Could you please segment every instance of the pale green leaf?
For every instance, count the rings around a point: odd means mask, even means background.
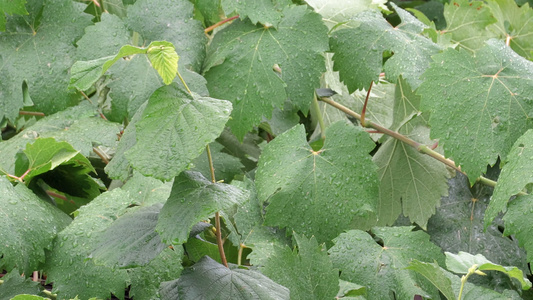
[[[9,25],[5,33],[0,34],[0,59],[1,63],[0,86],[0,119],[5,118],[14,121],[18,114],[19,109],[23,107],[23,91],[21,87],[25,81],[28,87],[28,94],[35,105],[33,109],[49,114],[62,110],[77,103],[78,99],[73,93],[65,88],[68,84],[69,77],[68,72],[73,63],[73,58],[76,50],[74,42],[81,37],[84,28],[90,24],[90,16],[82,13],[82,9],[75,2],[68,0],[50,0],[42,2],[42,6],[35,4],[36,9],[30,9],[30,14],[24,17],[14,16],[9,18]],[[74,15],[77,22],[71,22]],[[41,12],[38,8],[42,8]]]
[[[473,255],[466,252],[459,252],[457,255],[449,252],[445,252],[446,258],[446,265],[449,270],[455,273],[462,274],[467,274],[470,268],[476,265],[476,269],[482,271],[488,271],[490,270],[502,272],[510,277],[519,280],[524,290],[531,288],[532,284],[523,272],[523,271],[516,267],[512,266],[503,266],[493,263],[480,254]]]
[[[132,166],[144,175],[153,176],[160,179],[169,180],[176,176],[186,168],[189,163],[201,154],[207,145],[215,140],[221,133],[229,117],[231,110],[231,102],[200,96],[196,94],[190,95],[183,89],[174,84],[162,87],[152,94],[144,111],[142,119],[135,124],[137,143],[124,153]]]
[[[26,274],[30,274],[39,267],[40,264],[45,261],[45,253],[44,249],[51,249],[52,242],[58,232],[67,226],[71,220],[67,215],[54,206],[41,199],[24,185],[20,184],[15,187],[2,175],[0,178],[0,214],[2,218],[0,225],[0,266],[8,270],[15,268]]]
[[[231,101],[234,106],[231,119],[227,124],[241,141],[246,133],[261,122],[263,116],[270,119],[274,107],[282,108],[286,100],[290,99],[293,105],[306,113],[314,96],[314,89],[319,87],[320,77],[325,70],[322,52],[327,51],[327,27],[323,24],[319,15],[302,6],[292,6],[284,9],[282,18],[277,29],[254,25],[249,22],[237,20],[215,35],[208,50],[208,56],[204,65],[204,72],[211,96]],[[281,68],[281,74],[274,70],[275,64]]]
[[[270,299],[274,300],[289,299],[289,290],[273,281],[267,277],[255,271],[246,269],[240,269],[233,265],[229,269],[206,256],[191,268],[184,271],[181,276],[176,282],[179,295],[179,299],[187,300],[206,299],[232,299],[239,300],[254,299],[263,300]]]
[[[135,211],[131,211],[120,217],[116,220],[99,235],[95,249],[90,255],[94,260],[96,264],[103,264],[110,267],[131,268],[146,265],[160,253],[167,246],[162,243],[159,235],[155,230],[162,204],[158,203],[151,206],[143,207]]]
[[[271,254],[265,264],[260,268],[261,272],[276,282],[287,287],[290,291],[291,299],[300,299],[304,300],[311,299],[332,299],[336,296],[339,286],[339,271],[333,267],[324,245],[319,245],[314,237],[308,238],[294,233],[294,237],[298,246],[297,252],[286,246]]]
[[[178,245],[185,242],[193,225],[212,216],[215,212],[228,209],[233,206],[243,203],[247,198],[247,193],[236,187],[222,183],[213,183],[197,172],[185,171],[175,178],[171,193],[167,201],[161,210],[157,224],[156,230],[160,233],[162,239],[165,243]]]
[[[259,199],[268,202],[265,224],[275,226],[286,227],[301,234],[314,235],[320,243],[329,241],[343,231],[349,228],[354,215],[363,216],[375,211],[378,186],[376,168],[368,154],[374,147],[374,143],[362,129],[342,121],[333,124],[326,130],[326,140],[322,150],[314,151],[307,143],[303,126],[296,126],[275,139],[266,146],[259,161],[256,176],[256,182]],[[297,211],[299,218],[293,218]]]
[[[529,95],[533,94],[533,63],[524,59],[515,53],[501,41],[490,40],[473,56],[465,50],[448,49],[432,57],[434,61],[423,77],[424,81],[417,92],[422,96],[422,109],[431,111],[430,122],[432,138],[439,138],[447,157],[452,158],[473,183],[486,168],[487,164],[494,165],[498,156],[505,160],[512,143],[528,129],[532,127],[530,120],[533,107]]]
[[[377,82],[383,69],[388,80],[394,83],[401,74],[414,90],[423,82],[419,77],[429,65],[431,61],[431,56],[439,51],[441,47],[419,34],[427,27],[409,13],[392,3],[392,5],[402,20],[400,25],[393,27],[387,22],[379,11],[371,10],[361,12],[353,18],[353,22],[357,22],[361,24],[352,28],[345,28],[334,31],[331,35],[330,42],[331,49],[334,54],[334,70],[339,71],[341,80],[346,84],[350,93],[358,89],[368,88],[371,81]],[[383,54],[386,50],[395,53],[383,64]]]
[[[381,228],[375,227],[372,231],[375,236],[374,238],[367,233],[359,230],[352,230],[342,234],[334,240],[335,245],[328,250],[334,267],[339,269],[341,273],[340,279],[360,284],[367,287],[368,299],[410,299],[417,295],[438,300],[439,294],[435,287],[413,271],[405,269],[414,258],[423,262],[432,262],[436,260],[443,263],[444,258],[439,248],[429,241],[429,235],[421,231],[412,231],[413,227],[397,227]],[[379,245],[375,239],[379,239]]]
[[[178,61],[179,57],[174,47],[171,43],[164,41],[151,42],[147,49],[147,54],[150,61],[152,65],[157,71],[162,78],[164,83],[168,85],[173,81],[176,76],[178,68]]]
[[[451,281],[445,274],[439,265],[435,262],[431,263],[423,262],[416,260],[412,260],[409,265],[406,269],[412,270],[420,274],[430,281],[434,286],[438,288],[441,293],[449,300],[456,300],[455,294],[453,290]]]

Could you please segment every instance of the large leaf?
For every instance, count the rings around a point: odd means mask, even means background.
[[[533,94],[533,63],[522,58],[501,42],[494,40],[490,40],[473,56],[465,50],[449,49],[433,57],[434,62],[424,75],[425,80],[418,91],[422,98],[423,109],[431,111],[430,121],[432,138],[439,138],[444,148],[446,156],[451,157],[469,177],[472,183],[486,168],[487,164],[494,165],[498,156],[505,158],[513,142],[532,126],[530,115],[533,108],[529,95]]]
[[[92,297],[109,298],[111,293],[120,299],[124,299],[124,292],[128,276],[126,270],[114,270],[108,267],[95,265],[92,260],[87,259],[97,242],[98,235],[116,219],[126,211],[128,206],[134,202],[126,192],[118,189],[104,193],[77,211],[75,219],[69,226],[59,233],[53,244],[53,248],[47,254],[44,270],[48,275],[47,282],[53,282],[53,291],[62,299],[69,299],[77,296],[81,299],[88,299]]]
[[[339,286],[338,270],[333,267],[324,245],[319,245],[314,237],[308,239],[304,236],[294,234],[298,247],[298,252],[294,251],[288,247],[279,248],[279,250],[269,255],[268,260],[260,270],[264,274],[276,282],[285,286],[290,290],[291,299],[332,299],[336,296]]]
[[[68,71],[72,64],[75,51],[74,42],[81,37],[84,28],[90,24],[90,16],[83,14],[80,5],[69,0],[55,0],[42,3],[42,14],[34,10],[30,10],[30,14],[24,17],[18,16],[9,17],[6,32],[0,35],[0,59],[1,63],[0,71],[0,120],[4,117],[10,120],[14,120],[23,104],[23,81],[28,85],[28,93],[35,105],[36,110],[49,114],[53,113],[75,104],[77,100],[73,93],[65,88],[68,84]],[[77,22],[71,22],[74,15]]]
[[[261,122],[263,116],[270,118],[274,107],[282,108],[287,98],[298,108],[306,113],[313,98],[314,89],[319,87],[320,77],[325,70],[322,52],[328,49],[327,38],[327,27],[322,24],[320,16],[303,6],[291,6],[282,10],[283,17],[277,29],[254,25],[246,21],[236,21],[226,28],[217,33],[211,42],[204,68],[210,94],[214,97],[230,100],[234,106],[231,119],[227,124],[241,141],[246,133]],[[281,75],[273,69],[276,64],[281,68]]]
[[[222,300],[239,299],[256,299],[260,300],[267,299],[289,299],[289,290],[273,281],[260,273],[250,270],[237,268],[232,265],[229,269],[206,256],[190,269],[186,269],[176,283],[179,294],[179,299],[187,300],[190,299],[218,299]]]
[[[200,173],[187,171],[175,178],[171,193],[167,201],[161,210],[158,222],[156,229],[160,234],[164,242],[177,245],[183,243],[187,240],[190,231],[193,226],[200,221],[205,220],[218,211],[227,209],[235,205],[239,205],[247,199],[247,194],[239,188],[223,183],[213,183],[205,178]]]
[[[170,180],[184,170],[191,161],[201,154],[206,146],[217,138],[222,131],[231,111],[231,102],[200,96],[196,94],[190,95],[183,89],[174,84],[160,88],[153,93],[143,113],[143,118],[135,124],[137,143],[124,154],[134,168],[145,175],[153,176],[160,179]]]
[[[489,205],[485,213],[485,226],[489,226],[492,221],[502,210],[504,213],[507,209],[507,204],[511,196],[519,194],[527,186],[533,182],[533,174],[531,174],[533,151],[533,130],[530,129],[515,142],[509,153],[507,162],[504,164],[492,197]]]
[[[2,221],[0,225],[0,267],[9,271],[15,267],[25,274],[29,274],[36,270],[45,259],[45,254],[44,249],[50,249],[56,234],[70,223],[71,219],[60,210],[36,196],[32,191],[22,184],[13,187],[11,183],[2,176],[0,179],[0,214]]]
[[[428,39],[419,34],[427,27],[409,13],[393,4],[391,4],[402,19],[402,23],[396,27],[392,27],[383,17],[379,10],[364,11],[354,17],[352,22],[356,24],[349,28],[340,29],[332,33],[330,40],[331,50],[335,53],[333,57],[335,71],[339,71],[341,80],[346,84],[350,93],[357,89],[368,88],[371,81],[377,82],[384,66],[387,80],[395,81],[401,74],[414,90],[422,83],[420,76],[429,65],[431,61],[431,55],[436,54],[441,48]],[[383,64],[383,55],[384,51],[390,51],[395,54]]]
[[[248,17],[253,24],[260,23],[266,26],[272,26],[277,27],[283,15],[281,11],[284,7],[290,4],[290,1],[284,0],[265,0],[245,1],[223,0],[221,2],[222,7],[226,13],[228,15],[234,12],[238,14],[241,19]]]
[[[411,260],[416,259],[423,262],[431,262],[435,260],[443,264],[444,257],[441,253],[439,248],[430,242],[427,234],[421,231],[411,231],[414,227],[398,227],[382,228],[374,227],[373,232],[381,241],[380,245],[368,233],[357,230],[352,230],[342,234],[334,240],[335,245],[328,250],[334,267],[339,269],[341,273],[341,279],[367,286],[368,299],[411,299],[416,295],[436,299],[440,298],[437,290],[431,285],[412,271],[405,269]]]
[[[163,205],[159,203],[150,206],[141,208],[123,215],[115,221],[103,232],[100,235],[94,251],[90,255],[97,264],[102,262],[106,265],[112,267],[129,268],[146,265],[160,253],[167,246],[162,243],[159,235],[155,230],[158,220],[159,213]]]
[[[276,138],[265,147],[260,159],[256,176],[258,195],[261,201],[269,201],[265,224],[289,228],[302,234],[315,236],[320,243],[328,241],[350,227],[350,223],[355,215],[364,215],[374,211],[378,192],[376,168],[368,154],[375,146],[364,130],[344,122],[337,122],[329,127],[326,132],[326,140],[322,150],[314,151],[307,143],[303,126],[297,126]],[[299,218],[293,217],[296,212]]]
[[[388,10],[385,5],[386,0],[373,0],[355,1],[333,0],[305,0],[309,5],[314,8],[316,12],[323,16],[323,20],[330,29],[339,24],[341,26],[362,11],[373,9],[383,9]]]

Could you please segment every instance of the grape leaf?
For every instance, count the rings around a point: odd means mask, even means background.
[[[273,281],[260,273],[250,270],[244,269],[240,269],[233,265],[228,268],[205,256],[192,268],[184,270],[181,276],[176,282],[179,294],[179,299],[187,300],[190,299],[246,299],[289,299],[289,290]]]
[[[8,18],[10,24],[5,33],[0,35],[0,59],[3,63],[0,69],[0,119],[5,118],[14,121],[23,105],[23,81],[28,85],[28,94],[35,105],[34,109],[49,114],[62,110],[78,101],[72,92],[64,88],[68,85],[68,69],[72,66],[75,50],[74,41],[80,38],[85,27],[90,24],[90,16],[83,14],[80,6],[76,3],[69,0],[57,0],[52,1],[44,1],[42,14],[32,11],[27,17],[15,16]],[[72,22],[72,16],[76,16],[76,22]]]
[[[146,265],[159,254],[167,246],[162,243],[159,235],[155,230],[161,208],[163,204],[157,203],[151,206],[143,207],[137,210],[128,212],[116,220],[99,235],[97,244],[90,256],[94,259],[95,264],[103,264],[110,267],[131,268]]]
[[[6,29],[6,19],[5,14],[9,14],[11,15],[16,14],[23,15],[27,15],[29,14],[26,9],[25,6],[26,0],[15,0],[17,1],[9,0],[0,0],[0,31],[5,31]]]
[[[362,129],[341,121],[328,127],[324,147],[316,152],[307,144],[303,126],[296,126],[275,139],[266,146],[259,161],[256,176],[256,182],[259,199],[263,201],[269,201],[264,224],[289,228],[302,234],[314,235],[320,243],[330,240],[349,227],[352,219],[356,215],[364,215],[375,210],[378,192],[376,168],[368,154],[374,147],[374,143]],[[294,218],[295,211],[299,214],[299,218]]]
[[[334,70],[339,71],[341,80],[346,84],[350,93],[357,89],[368,88],[371,81],[377,82],[383,67],[383,52],[391,51],[395,54],[385,62],[384,67],[386,78],[394,83],[400,74],[405,78],[411,87],[416,90],[423,81],[419,78],[431,62],[431,56],[439,51],[441,47],[419,34],[428,27],[419,21],[409,13],[391,3],[402,20],[400,25],[393,27],[385,20],[380,12],[374,10],[364,11],[354,17],[352,22],[359,22],[360,24],[351,28],[345,28],[334,31],[331,35],[330,44],[331,49],[334,54]]]
[[[429,242],[429,235],[421,231],[412,231],[413,227],[398,227],[380,228],[376,227],[372,230],[378,239],[382,239],[382,244],[378,244],[368,233],[357,230],[351,230],[334,239],[335,245],[328,250],[334,267],[339,269],[341,273],[341,279],[367,286],[368,299],[409,299],[417,295],[438,300],[439,294],[434,287],[412,271],[405,269],[411,260],[416,259],[423,262],[437,261],[443,263],[444,257],[437,246]]]
[[[533,224],[531,216],[533,209],[533,196],[529,195],[518,197],[509,203],[507,212],[503,218],[505,225],[504,235],[509,236],[514,235],[518,240],[519,245],[523,247],[527,253],[527,258],[529,262],[533,262],[533,241],[531,238],[531,234],[533,234]]]
[[[294,251],[288,247],[279,248],[279,250],[271,254],[264,266],[260,268],[261,272],[276,282],[285,286],[290,290],[291,299],[333,299],[336,295],[339,288],[338,270],[333,267],[324,245],[319,245],[314,237],[308,239],[304,236],[296,234],[293,235],[296,240],[298,247],[298,252]]]
[[[42,288],[38,282],[33,282],[30,278],[26,278],[19,273],[18,269],[15,268],[6,274],[2,278],[3,282],[0,286],[0,299],[5,300],[14,299],[15,296],[21,294],[40,294]]]
[[[88,299],[92,297],[109,298],[111,293],[120,299],[124,299],[124,292],[128,278],[127,270],[113,269],[103,266],[96,266],[92,260],[87,259],[97,241],[98,234],[109,226],[118,217],[126,212],[128,206],[134,203],[127,192],[120,189],[115,189],[109,192],[103,193],[88,204],[82,207],[75,213],[76,217],[69,226],[59,233],[54,241],[52,250],[47,253],[44,271],[48,274],[47,282],[53,282],[53,292],[58,294],[58,298],[69,299],[77,296],[81,299]]]
[[[153,299],[159,290],[160,284],[163,281],[172,280],[179,277],[183,269],[181,262],[183,254],[183,247],[175,247],[174,250],[167,248],[165,249],[153,260],[147,266],[130,270],[130,276],[132,282],[129,295],[138,299]]]
[[[238,205],[247,199],[247,194],[239,188],[223,183],[213,183],[197,172],[185,171],[175,178],[171,193],[167,201],[161,210],[156,230],[160,233],[162,239],[165,243],[177,245],[184,243],[187,239],[190,231],[193,226],[200,221],[207,219],[217,211],[227,209],[234,205]]]
[[[477,270],[484,271],[488,271],[492,270],[501,272],[509,276],[509,277],[517,279],[521,284],[524,290],[531,288],[532,284],[522,271],[518,268],[513,266],[503,266],[494,263],[486,259],[483,255],[479,254],[473,255],[466,252],[459,252],[457,255],[449,252],[445,252],[446,258],[446,265],[449,271],[459,274],[465,274],[469,273],[469,269],[475,265]]]
[[[132,166],[144,175],[153,176],[160,179],[169,180],[176,176],[187,167],[189,163],[203,152],[205,146],[214,141],[221,133],[229,117],[231,110],[231,102],[200,96],[196,94],[191,95],[175,84],[159,88],[153,93],[143,113],[142,119],[135,124],[137,143],[124,153]],[[160,155],[146,155],[149,153],[160,153]],[[168,149],[162,153],[161,149]]]
[[[444,272],[439,265],[435,262],[431,263],[423,262],[416,260],[412,260],[409,265],[406,269],[415,271],[423,276],[439,289],[440,292],[449,300],[455,300],[457,299],[452,287],[452,283],[450,279],[446,276]]]
[[[25,185],[20,184],[15,187],[2,175],[0,178],[0,214],[2,218],[0,225],[0,267],[9,271],[16,267],[25,274],[31,274],[45,259],[45,254],[44,249],[50,249],[52,245],[52,241],[58,232],[67,226],[71,220],[68,216],[52,205],[39,198],[30,190]]]
[[[274,26],[272,27],[277,28],[283,15],[282,9],[292,3],[287,0],[264,0],[246,1],[222,0],[221,3],[223,9],[227,16],[234,12],[239,15],[241,19],[248,17],[253,25],[260,23],[265,25],[267,27]]]
[[[494,40],[489,40],[484,47],[479,50],[474,57],[465,50],[449,49],[433,57],[434,61],[431,66],[424,74],[424,82],[417,91],[422,97],[422,109],[431,111],[430,122],[432,138],[439,138],[444,148],[446,156],[454,159],[456,165],[460,165],[472,183],[486,168],[487,164],[494,165],[499,154],[504,160],[514,141],[528,129],[532,127],[530,114],[533,108],[529,97],[533,92],[533,63],[519,56],[501,42]]]
[[[444,4],[444,16],[446,20],[447,26],[444,32],[447,34],[451,35],[451,42],[458,43],[461,47],[474,52],[483,46],[485,41],[494,36],[494,34],[487,30],[486,27],[491,24],[496,22],[496,20],[492,14],[490,9],[481,1],[455,0],[452,2]]]
[[[270,118],[274,107],[282,108],[287,98],[291,100],[292,104],[303,112],[307,112],[314,93],[314,89],[319,87],[320,77],[325,70],[323,57],[321,53],[328,49],[327,40],[327,27],[322,24],[320,16],[303,6],[291,6],[282,10],[283,17],[277,29],[253,25],[249,22],[238,20],[216,34],[210,45],[204,67],[204,71],[210,93],[214,97],[230,100],[235,107],[228,125],[241,142],[246,133],[261,122],[263,116]],[[281,75],[273,69],[276,64],[281,68]]]
[[[389,10],[386,6],[386,0],[373,0],[355,1],[333,0],[306,0],[307,4],[311,6],[314,10],[322,16],[325,23],[330,29],[338,25],[342,26],[342,24],[350,21],[354,16],[363,11],[373,9],[378,9]]]
[[[509,152],[507,161],[503,166],[502,170],[498,179],[498,183],[495,188],[493,195],[485,213],[485,227],[489,226],[492,221],[501,211],[505,212],[507,204],[511,196],[518,194],[529,184],[533,182],[533,177],[530,172],[531,168],[531,158],[533,155],[533,130],[530,129],[516,141]]]
[[[509,39],[509,45],[516,53],[527,59],[532,60],[533,58],[533,42],[531,38],[531,32],[533,32],[533,9],[530,7],[532,3],[523,4],[520,8],[515,1],[509,0],[488,0],[487,5],[498,22],[488,27],[488,29],[496,33],[501,39]]]

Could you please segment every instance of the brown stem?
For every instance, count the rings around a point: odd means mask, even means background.
[[[43,116],[44,118],[45,114],[43,112],[39,112],[23,111],[19,111],[19,115],[24,115],[39,116]]]
[[[366,127],[365,120],[366,110],[368,101],[371,91],[373,85],[373,81],[372,80],[368,89],[364,104],[361,115],[361,125],[364,127]]]
[[[218,22],[215,24],[211,26],[210,26],[203,31],[206,33],[206,34],[218,27],[224,24],[237,18],[239,18],[239,15],[238,15],[231,17]]]
[[[105,164],[108,164],[109,162],[109,158],[107,154],[103,152],[99,149],[97,147],[93,147],[93,151],[100,157]]]
[[[86,100],[87,100],[92,104],[93,104],[92,100],[82,91],[81,90],[79,91],[83,96]]]

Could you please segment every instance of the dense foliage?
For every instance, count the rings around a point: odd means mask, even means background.
[[[531,297],[530,265],[533,259],[533,121],[533,10],[528,2],[509,0],[464,0],[388,3],[384,0],[252,0],[93,0],[0,0],[0,274],[0,299],[107,299],[112,297],[142,299],[412,299],[417,295],[430,299],[518,299]]]

